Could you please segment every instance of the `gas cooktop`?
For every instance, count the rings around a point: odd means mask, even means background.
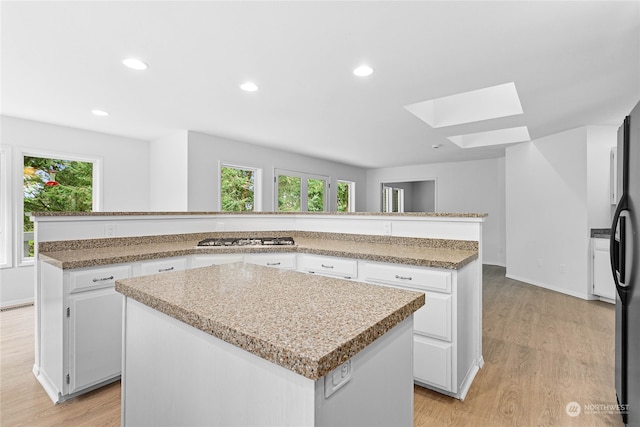
[[[217,247],[240,246],[272,246],[295,245],[294,239],[291,237],[241,237],[239,238],[208,238],[198,242],[197,246],[202,247]]]

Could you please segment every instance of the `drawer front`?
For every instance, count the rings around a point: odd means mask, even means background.
[[[306,272],[313,273],[323,274],[348,278],[357,278],[358,274],[358,264],[357,260],[310,255],[302,254],[299,259],[299,269]]]
[[[141,263],[141,275],[149,275],[169,272],[185,270],[187,265],[187,258],[171,258],[158,261],[153,261],[145,262]]]
[[[425,292],[425,305],[414,313],[414,332],[420,334],[451,342],[452,320],[452,296],[449,294],[444,294]]]
[[[246,255],[243,260],[248,263],[260,265],[280,268],[285,269],[296,269],[296,254],[253,254],[251,255]]]
[[[427,338],[419,336],[414,336],[414,380],[452,392],[451,365],[452,344],[431,340]]]
[[[70,271],[69,278],[70,287],[69,292],[71,293],[102,288],[114,286],[116,280],[123,279],[131,277],[131,266],[127,265],[122,265],[122,266],[84,270]]]
[[[451,293],[451,273],[447,271],[443,271],[381,264],[367,263],[366,267],[365,280],[370,281],[395,285],[423,290],[432,290]]]
[[[198,256],[193,256],[191,259],[191,268],[195,268],[206,267],[216,265],[226,264],[238,262],[243,262],[243,255],[200,255]]]

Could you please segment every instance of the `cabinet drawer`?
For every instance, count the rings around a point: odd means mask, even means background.
[[[447,293],[451,292],[451,273],[447,271],[443,271],[414,267],[405,267],[381,264],[367,263],[365,275],[365,280],[375,282],[384,283],[423,290],[433,290]]]
[[[244,256],[244,261],[248,263],[261,265],[280,268],[287,269],[295,269],[296,265],[296,254],[252,254]]]
[[[304,254],[300,255],[299,264],[299,269],[306,272],[313,273],[323,274],[348,278],[357,278],[358,274],[358,264],[357,260],[321,256],[309,255]]]
[[[414,336],[414,379],[420,382],[443,389],[447,391],[453,391],[451,385],[451,363],[452,345],[420,336]]]
[[[451,341],[452,321],[452,298],[450,294],[442,294],[429,292],[425,292],[425,305],[414,313],[414,332],[442,340]]]
[[[206,267],[216,265],[226,264],[243,261],[243,255],[199,255],[191,257],[191,268]]]
[[[186,258],[170,258],[157,261],[150,261],[141,263],[141,275],[149,275],[177,271],[186,270],[187,260]]]
[[[104,268],[70,271],[69,276],[69,292],[73,293],[82,291],[114,286],[116,280],[128,278],[131,276],[131,267],[128,265],[123,265],[121,266]]]

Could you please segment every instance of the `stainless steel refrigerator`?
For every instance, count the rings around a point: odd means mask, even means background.
[[[610,245],[611,265],[617,292],[616,299],[615,376],[615,385],[619,407],[624,423],[633,426],[640,426],[640,246],[640,239],[638,235],[640,228],[640,102],[625,119],[618,131],[617,157],[618,163],[618,191],[621,191],[620,199],[614,214]]]

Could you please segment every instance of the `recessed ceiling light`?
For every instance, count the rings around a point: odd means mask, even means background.
[[[258,90],[258,87],[255,83],[251,82],[246,82],[241,85],[240,86],[241,89],[248,92],[254,92]]]
[[[123,64],[129,68],[140,71],[145,70],[149,67],[148,66],[147,64],[141,60],[136,58],[128,58],[124,60],[123,59]]]
[[[373,69],[370,67],[366,65],[362,65],[353,70],[353,74],[360,77],[363,77],[371,75],[373,73]]]
[[[107,112],[102,110],[94,109],[95,110],[91,110],[92,114],[93,114],[97,116],[107,116],[110,114]]]

